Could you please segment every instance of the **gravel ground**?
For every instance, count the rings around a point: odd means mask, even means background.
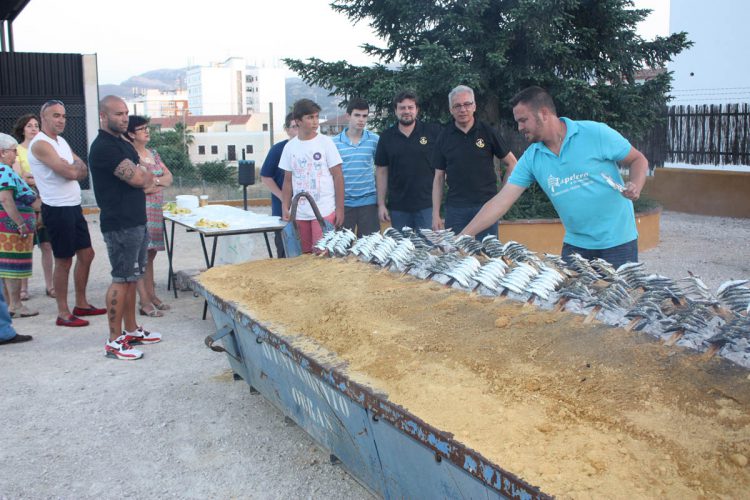
[[[371,498],[369,493],[339,467],[329,464],[327,455],[300,428],[285,423],[283,415],[258,395],[251,395],[245,382],[234,382],[224,356],[204,348],[203,339],[213,331],[213,321],[201,321],[202,301],[185,292],[176,300],[161,286],[160,295],[174,307],[162,318],[148,318],[144,326],[164,333],[164,343],[145,347],[145,358],[134,363],[120,362],[103,357],[106,328],[106,318],[97,316],[87,328],[65,329],[54,326],[55,304],[45,296],[42,279],[36,275],[30,285],[30,307],[41,311],[39,317],[15,321],[17,331],[35,336],[34,342],[0,347],[0,413],[5,423],[0,430],[0,498],[165,498]],[[650,271],[677,278],[692,270],[714,289],[725,279],[750,277],[750,220],[707,217],[666,212],[662,216],[661,245],[640,255]],[[101,307],[109,279],[109,267],[96,216],[89,218],[96,256],[89,286],[90,301]],[[195,269],[204,265],[197,236],[177,229],[175,269]],[[166,256],[157,258],[157,279],[160,285],[166,282]],[[266,253],[261,237],[255,237],[252,254],[261,259]]]

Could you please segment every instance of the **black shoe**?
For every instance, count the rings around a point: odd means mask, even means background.
[[[0,341],[0,345],[5,344],[16,343],[20,343],[30,341],[34,338],[30,335],[26,335],[18,334],[16,336],[10,339]]]

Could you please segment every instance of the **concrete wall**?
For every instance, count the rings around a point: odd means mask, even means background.
[[[718,216],[750,218],[750,172],[735,172],[669,168],[657,168],[654,177],[648,178],[644,191],[645,195],[660,202],[665,209],[688,213]]]
[[[534,220],[501,221],[497,235],[503,243],[511,240],[520,242],[535,252],[543,252],[559,254],[562,248],[562,243],[565,232],[562,223],[557,219],[542,219]],[[659,242],[660,218],[661,210],[657,209],[646,213],[636,214],[636,220],[638,235],[639,251],[655,248]]]

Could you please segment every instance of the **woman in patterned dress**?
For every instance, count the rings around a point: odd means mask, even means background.
[[[143,279],[138,281],[137,286],[140,302],[139,311],[141,315],[156,317],[164,316],[162,311],[167,310],[171,307],[163,302],[156,296],[154,278],[154,260],[158,251],[165,250],[162,219],[163,189],[171,185],[173,178],[171,173],[155,150],[146,148],[150,138],[148,120],[141,116],[134,115],[129,117],[128,130],[126,136],[133,144],[140,158],[140,164],[152,172],[156,180],[156,187],[146,190],[147,225],[149,237],[147,265]]]
[[[17,160],[13,167],[16,172],[35,192],[38,197],[38,192],[27,157],[29,144],[40,130],[40,120],[35,114],[25,114],[18,118],[13,130],[13,135],[19,143],[17,149]],[[41,217],[41,212],[36,212],[37,228],[35,241],[42,253],[42,266],[45,283],[46,296],[56,298],[53,281],[53,265],[54,259],[49,235]],[[21,300],[28,300],[28,279],[23,279],[21,287]]]
[[[33,241],[36,223],[35,210],[40,210],[42,203],[25,181],[11,167],[16,160],[18,142],[11,136],[0,132],[0,275],[8,291],[8,308],[11,317],[25,317],[36,316],[39,312],[28,309],[21,301],[21,279],[31,277]]]

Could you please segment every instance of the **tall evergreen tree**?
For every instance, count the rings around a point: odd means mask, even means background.
[[[512,113],[507,101],[517,91],[530,85],[539,85],[549,90],[557,100],[559,115],[573,118],[603,121],[630,137],[641,136],[657,120],[670,88],[671,77],[666,73],[642,84],[635,84],[635,71],[646,67],[661,68],[677,54],[691,45],[684,32],[646,41],[636,33],[636,27],[651,11],[635,8],[630,0],[337,0],[330,4],[334,10],[344,14],[354,23],[366,22],[384,42],[384,46],[364,45],[363,51],[378,58],[380,62],[371,67],[355,66],[344,61],[327,62],[314,58],[305,61],[286,59],[286,63],[308,83],[334,89],[333,93],[343,97],[364,96],[375,106],[385,123],[392,112],[390,101],[397,90],[408,87],[416,90],[423,100],[422,112],[427,119],[444,121],[448,119],[447,93],[456,85],[465,84],[475,88],[479,117],[494,124],[512,124]]]

